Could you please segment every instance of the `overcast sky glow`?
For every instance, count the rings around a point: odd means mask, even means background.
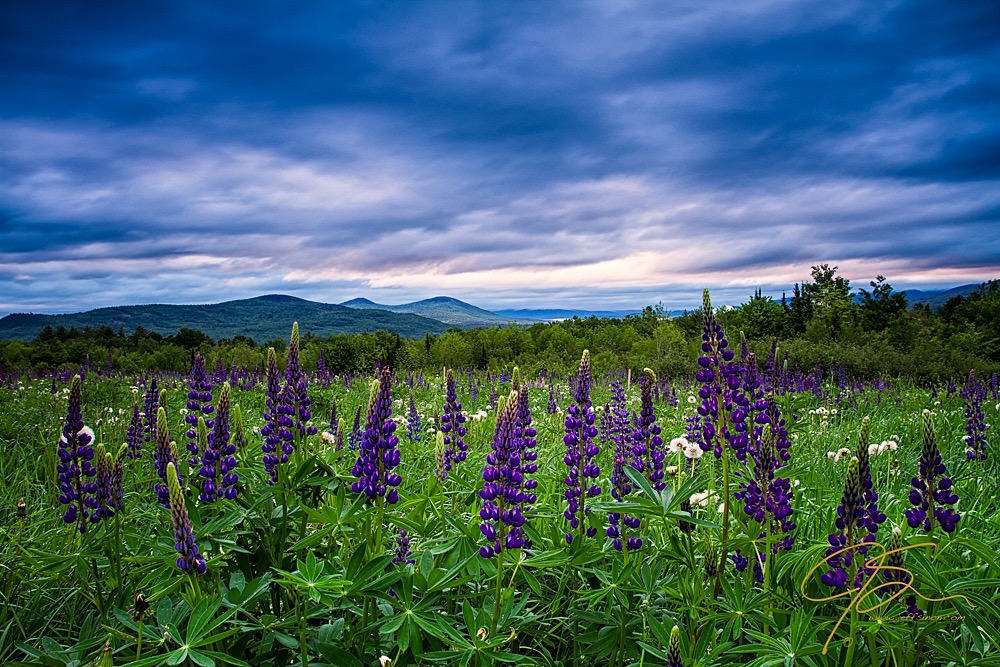
[[[207,303],[277,292],[333,303],[360,296],[391,304],[445,294],[489,308],[552,307],[632,308],[662,301],[669,308],[693,307],[708,286],[719,301],[741,302],[758,286],[773,294],[809,277],[809,266],[828,261],[861,288],[881,272],[897,287],[951,286],[1000,276],[1000,4],[989,2],[814,2],[770,0],[731,2],[557,2],[249,3],[174,1],[4,3],[0,11],[0,312],[66,312],[134,303]]]

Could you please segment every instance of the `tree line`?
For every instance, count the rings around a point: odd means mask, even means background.
[[[757,292],[741,306],[718,308],[717,315],[733,345],[740,345],[741,335],[761,359],[769,353],[772,339],[778,339],[779,355],[797,369],[836,366],[852,377],[898,376],[937,381],[962,377],[973,367],[982,375],[1000,371],[1000,280],[987,281],[969,296],[955,296],[936,310],[920,304],[910,308],[904,292],[896,292],[883,276],[876,276],[867,289],[853,290],[849,281],[836,273],[838,268],[824,264],[812,267],[811,280],[795,284],[791,297],[777,300]],[[571,374],[585,348],[590,350],[595,372],[651,367],[661,377],[692,377],[701,341],[702,310],[687,311],[676,317],[665,317],[662,306],[647,306],[641,313],[618,319],[588,317],[533,325],[451,330],[410,340],[388,332],[320,337],[306,331],[302,338],[302,361],[306,370],[325,369],[329,374],[366,373],[377,364],[388,364],[399,370],[437,372],[443,367],[498,370],[517,364],[528,373],[544,369]],[[262,368],[268,346],[284,352],[285,340],[256,341],[244,336],[214,341],[201,331],[185,328],[168,337],[139,327],[130,333],[108,326],[80,329],[49,326],[29,342],[17,340],[0,341],[0,366],[7,371],[71,368],[85,365],[114,372],[188,371],[195,350],[209,363],[245,369]],[[289,312],[289,331],[296,314]]]

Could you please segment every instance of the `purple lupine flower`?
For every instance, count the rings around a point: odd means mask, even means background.
[[[235,471],[237,463],[235,457],[236,445],[230,442],[230,427],[231,393],[230,385],[227,381],[221,388],[213,429],[207,437],[207,445],[202,456],[200,474],[203,479],[202,490],[199,499],[204,503],[212,503],[217,499],[235,499],[237,492],[236,485],[239,477]]]
[[[912,579],[911,574],[905,569],[904,556],[901,535],[899,528],[895,527],[889,542],[885,562],[880,568],[887,583],[879,588],[879,596],[891,596],[902,590]],[[903,603],[907,605],[907,610],[900,616],[918,619],[925,614],[916,604],[916,596],[912,595],[903,598]]]
[[[223,364],[221,354],[216,357],[216,363],[212,381],[217,385],[221,384],[227,381],[228,379],[226,370]]]
[[[548,414],[556,414],[558,411],[558,406],[557,402],[553,375],[548,375],[548,402],[546,408]]]
[[[95,479],[96,488],[94,493],[95,505],[89,516],[90,523],[97,524],[104,518],[113,516],[114,512],[109,506],[109,501],[111,497],[111,483],[113,463],[111,456],[106,450],[103,443],[98,443],[95,447],[94,463],[96,472]]]
[[[923,441],[921,455],[919,461],[919,474],[910,481],[913,487],[909,495],[910,503],[915,506],[905,512],[909,526],[913,528],[923,527],[926,532],[932,532],[933,522],[935,518],[945,532],[950,533],[954,531],[961,517],[952,507],[959,499],[953,490],[952,480],[946,476],[947,472],[937,445],[931,412],[926,409],[923,413]]]
[[[443,412],[440,423],[440,432],[444,433],[443,474],[442,479],[446,479],[454,464],[460,463],[466,459],[468,447],[464,440],[467,430],[465,426],[466,416],[462,411],[462,404],[458,401],[454,373],[450,368],[446,374],[446,398]]]
[[[611,384],[612,397],[602,416],[604,430],[601,435],[614,445],[614,460],[611,479],[612,486],[611,495],[616,501],[623,502],[633,489],[630,480],[625,472],[625,467],[629,465],[636,467],[629,412],[626,407],[625,389],[620,381],[616,381]],[[628,529],[637,530],[641,527],[641,519],[616,512],[610,512],[608,516],[609,524],[606,533],[612,540],[613,547],[620,552],[623,548],[633,551],[642,547],[642,538],[626,534]]]
[[[348,437],[348,448],[351,452],[357,450],[363,437],[363,432],[361,426],[361,418],[362,408],[359,404],[355,412],[352,429]]]
[[[776,476],[776,472],[788,461],[790,444],[785,423],[773,395],[768,400],[756,392],[761,382],[755,377],[756,363],[753,353],[749,353],[747,359],[744,387],[749,399],[748,405],[750,409],[745,423],[748,427],[748,452],[752,465],[739,472],[744,481],[733,497],[737,500],[742,500],[744,504],[744,513],[762,526],[758,539],[784,534],[784,538],[772,545],[772,553],[777,553],[779,547],[789,551],[793,544],[792,532],[797,525],[790,520],[793,513],[791,506],[792,490],[789,479]],[[761,565],[766,560],[767,554],[758,552],[755,559],[755,576],[758,581],[763,582],[763,571]],[[747,560],[734,558],[737,570],[742,571],[747,565]]]
[[[407,529],[399,529],[397,536],[397,546],[395,550],[395,555],[392,562],[398,564],[415,564],[415,559],[411,558],[412,552]]]
[[[175,470],[178,463],[174,444],[170,439],[165,406],[166,400],[166,390],[162,390],[160,400],[161,404],[157,410],[155,436],[156,440],[154,452],[154,466],[160,481],[155,483],[154,487],[156,491],[158,501],[165,507],[169,508],[169,487],[167,471],[169,464],[174,464]]]
[[[862,530],[858,522],[866,515],[859,476],[859,467],[857,458],[852,458],[846,478],[841,501],[837,509],[837,518],[835,524],[838,531],[829,535],[828,540],[830,546],[827,550],[827,563],[831,568],[821,576],[822,583],[835,588],[842,588],[848,585],[850,577],[848,573],[856,557],[855,550],[859,543],[859,532]],[[855,581],[856,586],[860,586],[860,579],[862,575],[863,566],[858,572]]]
[[[517,393],[517,407],[514,426],[514,437],[521,464],[520,469],[522,476],[522,482],[520,490],[523,494],[520,503],[522,512],[529,512],[537,500],[535,492],[538,482],[532,477],[537,471],[537,452],[535,451],[537,430],[532,426],[528,388],[521,383],[519,369],[515,366],[512,379],[513,388]],[[525,538],[524,548],[530,548],[531,544],[530,540]]]
[[[419,413],[416,406],[414,394],[411,390],[409,393],[409,403],[407,417],[407,435],[408,439],[415,442],[421,440],[420,432],[421,422]]]
[[[175,540],[175,549],[179,555],[176,561],[177,567],[188,574],[197,575],[204,574],[207,570],[206,564],[199,552],[187,510],[178,474],[174,462],[169,462],[166,468],[169,490],[169,504]]]
[[[124,505],[124,460],[127,455],[127,446],[123,444],[114,458],[112,464],[112,471],[110,483],[110,495],[108,504],[113,513],[121,510]]]
[[[297,431],[300,438],[318,434],[318,428],[309,424],[312,417],[310,409],[311,401],[308,395],[308,385],[306,377],[301,369],[300,360],[299,328],[297,321],[293,325],[286,361],[285,376],[285,384],[283,394],[283,399],[286,405],[292,409],[282,411],[291,417],[293,422],[289,427],[294,429],[293,434]],[[281,458],[281,463],[285,463],[293,451],[290,439],[286,439],[283,445],[283,452]]]
[[[601,470],[594,460],[601,449],[592,439],[599,434],[595,425],[596,417],[590,397],[590,389],[592,385],[589,350],[584,350],[579,370],[574,402],[567,409],[564,442],[568,450],[563,462],[569,467],[569,473],[565,480],[567,488],[563,494],[567,501],[567,508],[563,513],[570,525],[571,531],[565,534],[566,543],[573,543],[572,531],[579,530],[581,536],[593,537],[596,533],[596,528],[588,526],[586,517],[590,512],[585,499],[597,497],[602,490],[596,482]]]
[[[982,461],[987,459],[987,446],[985,416],[983,411],[982,404],[987,395],[987,389],[982,383],[978,382],[975,376],[975,369],[972,369],[966,384],[961,391],[961,395],[964,400],[964,409],[966,420],[966,436],[964,437],[967,459],[971,461]]]
[[[276,484],[278,480],[278,470],[279,458],[277,454],[278,450],[282,445],[282,416],[279,411],[282,406],[278,365],[275,351],[273,347],[267,350],[266,367],[267,384],[265,391],[265,410],[263,415],[264,421],[261,431],[264,441],[262,445],[263,461],[264,467],[269,476],[269,484]],[[285,427],[284,431],[290,435],[290,431]]]
[[[338,419],[337,402],[335,398],[331,402],[331,410],[329,418],[329,430],[336,435],[338,428],[339,423]]]
[[[135,459],[139,459],[142,455],[143,429],[143,425],[139,407],[137,401],[133,405],[132,417],[126,433],[127,457]]]
[[[157,386],[157,379],[154,375],[150,381],[144,400],[143,417],[143,426],[142,435],[143,443],[151,446],[155,446],[156,411],[158,406],[159,392]]]
[[[186,446],[190,454],[188,461],[190,468],[197,467],[202,454],[197,441],[197,426],[199,417],[204,417],[207,428],[212,428],[213,422],[209,416],[215,410],[211,404],[212,398],[212,384],[206,373],[204,358],[196,352],[188,382],[189,389],[186,406],[188,413],[185,417],[185,421],[188,426]]]
[[[489,399],[489,403],[492,410],[496,411],[498,407],[499,396],[495,385],[491,384],[490,388]]]
[[[656,384],[656,374],[650,369],[645,368],[640,378],[640,411],[636,428],[632,437],[635,466],[647,479],[656,490],[661,491],[667,486],[664,481],[664,463],[666,455],[660,434],[662,429],[656,422],[653,402],[653,388]]]
[[[747,400],[739,390],[742,383],[740,368],[721,327],[715,318],[708,291],[704,291],[702,353],[698,360],[699,368],[695,378],[702,384],[698,393],[702,401],[697,410],[702,419],[700,445],[704,451],[713,451],[717,459],[723,455],[723,444],[730,441],[738,431],[730,427],[730,420],[734,423],[741,423],[745,415],[738,408]],[[737,445],[741,442],[736,438]]]
[[[94,449],[91,445],[94,436],[92,430],[84,425],[81,408],[82,400],[82,382],[80,376],[76,374],[71,381],[66,421],[58,445],[59,464],[57,468],[60,493],[59,501],[68,507],[63,516],[64,523],[76,523],[80,532],[85,534],[91,509],[96,507],[94,495],[97,490],[97,483],[88,480],[98,474],[92,463],[94,456]]]
[[[350,473],[359,479],[352,483],[353,493],[362,493],[368,498],[384,498],[386,503],[395,504],[398,500],[398,487],[402,480],[398,474],[391,472],[400,464],[400,453],[397,447],[398,437],[394,435],[396,424],[392,417],[392,373],[387,365],[381,369],[380,377],[372,385],[364,436],[360,445],[358,457]]]
[[[240,406],[237,404],[232,407],[231,429],[232,433],[231,442],[234,448],[234,453],[243,450],[246,444],[244,423]]]
[[[498,403],[496,428],[491,445],[492,450],[487,456],[483,472],[484,485],[479,494],[484,503],[480,513],[482,521],[479,529],[488,542],[479,549],[482,558],[492,558],[506,550],[523,548],[528,544],[522,529],[526,520],[521,507],[528,499],[528,495],[523,491],[524,477],[521,466],[521,454],[516,431],[518,403],[518,392],[512,391],[507,399]]]
[[[859,481],[861,488],[863,505],[865,509],[864,516],[859,519],[858,525],[868,530],[870,534],[867,540],[872,541],[881,524],[885,522],[887,517],[878,507],[879,494],[875,488],[871,473],[869,448],[870,418],[866,416],[862,421],[855,456],[858,460],[859,472]],[[863,547],[860,553],[865,553],[868,547]]]
[[[666,661],[667,667],[685,667],[681,656],[680,637],[680,628],[676,625],[672,628],[668,644]]]

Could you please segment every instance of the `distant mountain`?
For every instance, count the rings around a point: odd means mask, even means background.
[[[437,320],[408,313],[389,312],[380,308],[350,308],[339,305],[320,303],[283,295],[268,295],[255,298],[202,305],[171,305],[159,304],[103,308],[80,313],[53,315],[27,314],[11,314],[0,319],[0,339],[32,339],[46,326],[75,328],[110,326],[115,329],[122,327],[130,334],[137,326],[166,335],[174,335],[182,326],[199,330],[215,339],[244,335],[262,343],[278,338],[288,339],[293,321],[297,321],[303,335],[309,332],[322,336],[337,334],[351,334],[384,330],[406,337],[421,337],[427,333],[440,334],[447,330],[448,325]]]
[[[626,316],[642,313],[642,309],[628,310],[589,310],[567,309],[505,309],[495,311],[497,315],[521,322],[546,322],[570,319],[577,317],[584,319],[591,317],[620,319]]]
[[[350,308],[369,309],[376,309],[398,313],[410,313],[437,320],[450,325],[464,328],[485,327],[496,325],[503,326],[511,323],[512,318],[480,308],[454,298],[443,296],[439,296],[410,303],[395,305],[378,304],[367,299],[359,298],[344,302],[339,305]]]
[[[967,296],[979,288],[980,284],[969,284],[942,290],[905,290],[909,308],[919,304],[928,304],[932,309],[936,309],[942,306],[951,298],[955,296]]]

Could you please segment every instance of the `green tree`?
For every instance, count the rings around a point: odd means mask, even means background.
[[[872,288],[871,292],[864,289],[860,290],[860,305],[858,311],[861,326],[867,331],[883,331],[890,327],[894,321],[906,312],[907,300],[904,292],[895,292],[884,276],[878,275],[875,280],[869,283]]]

